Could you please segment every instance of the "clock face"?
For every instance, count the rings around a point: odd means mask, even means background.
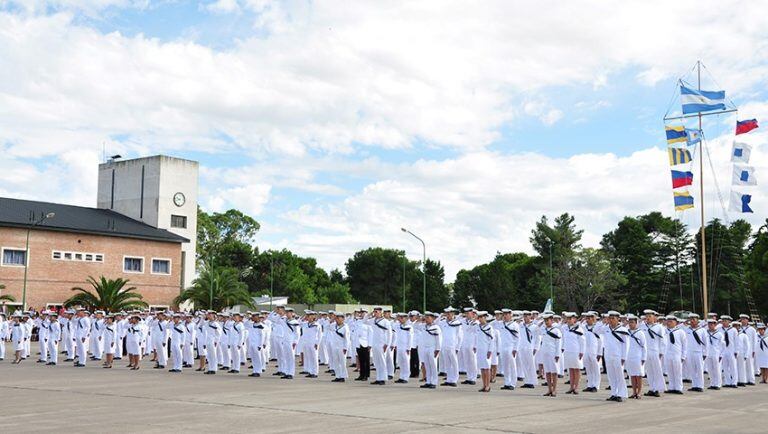
[[[186,200],[184,194],[180,192],[177,192],[173,197],[173,201],[176,206],[180,207],[184,205]]]

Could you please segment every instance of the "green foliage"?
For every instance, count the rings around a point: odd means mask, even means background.
[[[201,271],[199,276],[193,282],[192,286],[186,289],[173,301],[177,305],[190,301],[198,309],[209,309],[218,311],[238,305],[252,307],[252,295],[247,289],[246,284],[240,281],[238,271],[232,268],[218,267],[212,267],[208,266]]]
[[[123,310],[147,307],[147,303],[142,300],[143,298],[141,294],[137,293],[135,287],[125,287],[130,281],[120,278],[112,280],[102,276],[98,281],[91,277],[86,280],[91,286],[91,291],[78,287],[71,288],[77,293],[64,302],[65,307],[76,306],[82,306],[92,309],[103,310],[107,312],[118,312]]]
[[[500,307],[515,307],[542,308],[547,298],[541,289],[539,279],[537,278],[538,268],[536,264],[537,259],[522,253],[498,254],[490,263],[477,266],[469,270],[460,270],[453,285],[451,304],[457,307],[465,307],[476,306],[483,309],[496,309]]]
[[[404,261],[404,251],[375,247],[356,252],[346,263],[346,269],[347,281],[354,298],[365,304],[385,304],[389,305],[402,304],[402,296],[404,288],[403,277],[403,267],[406,269],[406,281],[410,281],[407,276],[414,272],[416,265],[408,260]]]
[[[260,227],[259,222],[237,210],[229,210],[223,213],[206,213],[198,208],[197,252],[198,264],[200,268],[205,263],[225,267],[231,267],[240,270],[247,269],[253,259],[254,253],[251,244]]]
[[[761,226],[753,238],[748,253],[745,258],[746,272],[745,271],[747,285],[751,288],[754,299],[757,305],[758,310],[764,314],[768,311],[768,219],[766,219],[765,225]]]
[[[0,303],[5,302],[16,302],[15,298],[11,295],[7,294],[2,294],[4,295],[0,295]],[[1,284],[0,285],[0,290],[1,290],[5,289],[5,285]]]

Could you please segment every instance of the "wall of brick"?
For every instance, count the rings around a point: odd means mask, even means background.
[[[86,282],[88,276],[129,279],[129,286],[134,286],[148,304],[155,305],[168,305],[180,293],[181,244],[115,237],[33,230],[30,237],[30,250],[27,283],[27,305],[40,309],[48,303],[61,303],[73,294],[72,287],[91,288]],[[22,296],[24,267],[4,266],[0,263],[0,282],[7,287],[1,293],[13,295],[20,303]],[[0,248],[14,248],[25,249],[26,229],[0,228]],[[51,253],[55,250],[104,254],[104,263],[54,260]],[[123,271],[124,256],[144,257],[144,273],[127,273]],[[171,259],[171,275],[151,274],[151,258]]]

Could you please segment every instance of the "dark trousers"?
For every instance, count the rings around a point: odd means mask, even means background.
[[[370,347],[359,347],[355,350],[357,351],[359,375],[360,378],[367,379],[370,377]]]
[[[411,372],[410,378],[419,378],[421,369],[420,366],[418,351],[416,348],[411,348],[410,355],[410,374]]]

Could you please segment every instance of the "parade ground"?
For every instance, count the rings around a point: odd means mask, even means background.
[[[680,433],[764,432],[768,421],[768,389],[766,385],[729,390],[634,400],[619,404],[605,401],[608,393],[565,395],[566,386],[561,384],[559,397],[542,398],[545,389],[502,391],[498,380],[491,393],[482,394],[473,386],[419,390],[417,384],[374,386],[361,382],[331,383],[328,373],[314,379],[281,380],[270,375],[250,379],[245,371],[238,375],[221,372],[214,376],[201,374],[190,369],[178,375],[154,369],[147,360],[139,371],[128,371],[125,360],[117,361],[114,369],[102,369],[98,363],[90,362],[86,368],[74,368],[68,363],[55,367],[43,366],[30,359],[13,366],[7,358],[0,363],[1,427],[2,432],[36,432],[64,429],[80,432],[179,432],[183,430],[218,432],[447,432],[485,431],[508,432],[644,432],[661,430]]]

